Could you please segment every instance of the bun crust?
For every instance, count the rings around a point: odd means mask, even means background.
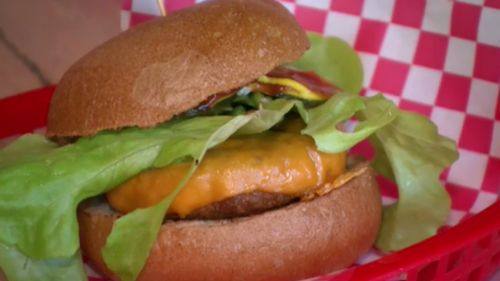
[[[381,200],[373,169],[368,168],[364,173],[354,178],[338,189],[313,200],[296,203],[283,208],[248,217],[229,220],[207,221],[168,221],[162,225],[158,238],[152,249],[146,265],[137,281],[180,280],[295,280],[325,274],[348,266],[371,247],[376,238],[381,220]],[[78,210],[82,251],[97,269],[114,280],[120,280],[105,267],[101,257],[101,250],[118,215],[110,210],[107,206],[92,204]]]
[[[48,137],[64,137],[93,135],[102,130],[132,126],[152,127],[196,106],[213,94],[240,87],[267,73],[277,66],[298,59],[309,46],[305,33],[292,16],[282,5],[270,0],[216,0],[209,1],[133,28],[108,41],[77,61],[63,76],[52,100],[48,118],[47,133]]]

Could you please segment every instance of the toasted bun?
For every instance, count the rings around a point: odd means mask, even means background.
[[[276,66],[297,60],[309,46],[306,35],[294,18],[282,5],[270,0],[213,0],[147,23],[127,31],[98,47],[75,63],[64,75],[57,88],[50,107],[46,134],[50,137],[63,137],[92,135],[104,129],[116,129],[130,126],[151,127],[196,106],[213,94],[237,88],[267,73]]]
[[[186,280],[295,280],[328,273],[352,264],[357,258],[371,247],[377,235],[381,219],[381,201],[373,170],[368,168],[364,173],[356,177],[338,189],[314,200],[296,203],[283,208],[248,217],[230,220],[208,221],[169,221],[163,224],[156,242],[138,281]],[[80,225],[81,245],[83,252],[97,269],[114,280],[120,280],[105,267],[101,257],[101,250],[118,215],[101,202],[101,205],[92,204],[80,209],[78,216]]]

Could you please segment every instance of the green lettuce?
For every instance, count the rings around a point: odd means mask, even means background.
[[[18,139],[12,144],[6,147],[2,150],[0,150],[0,169],[11,165],[18,164],[22,163],[26,161],[31,161],[35,157],[40,156],[44,154],[53,150],[57,145],[51,142],[40,135],[24,135]]]
[[[309,135],[314,139],[319,150],[330,153],[336,153],[348,150],[355,144],[365,139],[374,132],[378,130],[393,121],[399,112],[393,104],[389,102],[384,105],[384,110],[374,113],[371,118],[360,122],[352,132],[345,132],[337,129],[338,124],[351,119],[356,112],[362,112],[365,108],[365,101],[357,96],[342,93],[336,95],[328,100],[323,104],[312,109],[306,112],[308,125],[301,133]]]
[[[440,226],[446,222],[450,208],[450,198],[439,180],[439,176],[445,168],[451,165],[458,157],[456,145],[453,141],[439,134],[434,124],[424,117],[417,114],[398,110],[397,118],[370,137],[370,141],[376,152],[376,157],[373,165],[380,174],[397,183],[400,197],[397,203],[384,208],[384,215],[381,229],[376,246],[384,251],[398,250],[423,240],[435,234]],[[362,71],[359,58],[353,58],[354,51],[346,44],[337,38],[326,38],[313,34],[309,34],[312,46],[305,56],[293,64],[296,68],[307,70],[313,70],[324,78],[353,94],[358,94],[362,84]],[[357,113],[356,117],[363,122],[369,122],[382,112],[388,110],[395,111],[390,102],[381,96],[369,98],[364,98],[365,109]]]
[[[148,133],[135,129],[129,129],[118,133],[104,133],[92,138],[82,138],[75,144],[59,147],[47,148],[42,154],[34,154],[30,161],[24,160],[3,167],[0,171],[0,220],[2,227],[0,231],[0,242],[8,246],[14,245],[23,253],[35,259],[46,259],[72,256],[80,248],[77,233],[76,210],[78,203],[87,198],[101,194],[152,165],[166,138],[172,135],[172,131],[163,129],[152,130]],[[6,148],[5,153],[9,153],[14,160],[18,154],[20,159],[25,157],[21,145],[26,144],[26,148],[35,140],[41,144],[40,137],[29,136],[13,144],[17,149]],[[26,138],[32,139],[27,143]]]
[[[79,251],[69,258],[59,258],[40,260],[36,260],[26,256],[14,247],[10,247],[0,243],[0,264],[8,280],[23,280],[27,281],[36,280],[87,280],[87,276],[84,270]]]
[[[109,268],[120,276],[122,281],[134,281],[144,265],[155,240],[163,219],[168,208],[178,193],[192,175],[208,149],[224,141],[252,119],[253,115],[242,115],[234,117],[221,116],[215,117],[200,117],[187,120],[169,127],[171,131],[176,132],[175,136],[169,138],[156,160],[154,165],[161,166],[169,165],[176,160],[187,156],[194,159],[190,169],[172,193],[166,197],[158,204],[151,207],[137,210],[117,220],[103,250],[103,258]]]
[[[57,147],[38,136],[26,136],[5,149],[2,154],[10,159],[21,159],[3,167],[0,171],[0,222],[3,226],[0,230],[0,242],[10,249],[37,260],[74,258],[79,249],[76,208],[81,201],[106,192],[120,183],[146,169],[164,166],[179,160],[192,159],[194,165],[174,193],[155,206],[138,210],[120,218],[115,225],[104,249],[103,256],[109,267],[125,281],[134,280],[141,269],[158,232],[163,216],[175,195],[193,172],[207,150],[233,135],[260,133],[271,128],[282,120],[291,110],[299,113],[307,124],[305,132],[317,140],[317,145],[327,147],[327,142],[340,142],[347,149],[360,141],[359,135],[367,135],[384,126],[394,118],[390,110],[374,114],[378,122],[365,122],[351,133],[333,133],[328,138],[327,129],[336,130],[336,126],[364,108],[361,104],[362,98],[340,93],[336,98],[315,109],[306,109],[301,101],[286,99],[264,100],[257,110],[245,115],[233,116],[204,116],[178,120],[150,129],[137,129],[131,128],[118,132],[105,132],[91,138],[82,138],[73,144]],[[29,158],[23,151],[33,144],[40,147]],[[25,269],[32,274],[46,273],[42,267],[33,266]],[[9,272],[13,271],[12,264],[0,260],[0,266]],[[61,280],[48,275],[37,280]],[[327,114],[321,119],[319,114],[331,112],[336,114]],[[333,126],[316,126],[317,122]],[[72,267],[60,268],[72,271]],[[15,278],[9,281],[22,281]]]
[[[353,49],[345,42],[341,39],[336,37],[324,37],[318,34],[312,33],[308,33],[308,37],[312,47],[297,61],[289,65],[302,70],[311,70],[313,71],[343,91],[355,95],[361,90],[363,81],[363,72],[361,60]]]
[[[439,182],[439,176],[443,170],[459,158],[456,145],[452,140],[438,134],[437,127],[427,118],[411,112],[401,112],[395,120],[375,133],[370,139],[376,150],[376,156],[373,166],[383,175],[397,183],[399,191],[399,198],[397,202],[384,209],[383,223],[376,246],[385,251],[398,250],[423,240],[435,234],[438,228],[442,226],[446,221],[451,206],[449,195]],[[385,110],[386,99],[379,95],[371,98],[366,98],[367,109],[362,112],[363,118],[370,120],[373,115]]]

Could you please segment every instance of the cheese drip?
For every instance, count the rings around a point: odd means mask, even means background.
[[[321,153],[317,149],[311,137],[289,132],[268,132],[262,134],[232,138],[208,151],[196,171],[175,199],[168,210],[168,214],[176,214],[183,217],[200,208],[236,195],[256,191],[288,194],[286,195],[300,196],[311,189],[332,181],[345,171],[346,159],[346,153],[332,154]],[[190,167],[190,163],[180,163],[157,169],[146,171],[133,178],[107,193],[107,198],[113,209],[126,214],[138,208],[148,207],[158,203],[172,191],[180,181]]]

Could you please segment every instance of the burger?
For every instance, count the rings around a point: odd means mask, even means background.
[[[126,31],[95,49],[75,63],[61,79],[50,105],[46,138],[29,134],[1,152],[5,159],[0,162],[0,199],[0,219],[6,230],[0,232],[0,265],[9,280],[84,280],[81,256],[111,280],[296,280],[324,274],[349,266],[378,240],[384,242],[389,235],[401,240],[394,209],[383,214],[390,225],[384,228],[381,198],[374,171],[369,163],[348,155],[348,149],[369,136],[385,152],[384,157],[391,164],[385,173],[397,182],[407,171],[404,167],[423,164],[419,155],[411,164],[394,161],[406,153],[391,153],[394,146],[400,147],[405,137],[393,136],[414,121],[428,136],[433,147],[420,155],[437,154],[443,161],[425,157],[436,181],[441,169],[456,158],[453,144],[420,117],[401,113],[388,101],[381,96],[367,98],[347,93],[353,88],[341,78],[351,71],[344,68],[332,78],[302,69],[316,56],[304,52],[321,37],[306,34],[288,11],[279,4],[268,0],[241,1],[216,0],[203,3]],[[437,188],[429,198],[444,201],[444,217],[449,206],[444,190]],[[326,44],[336,50],[345,50],[345,44],[330,40]],[[354,116],[360,124],[352,130],[344,122]],[[439,225],[444,221],[434,213],[429,225]],[[422,235],[414,234],[412,243],[433,234],[428,232]],[[381,157],[374,162],[381,168]],[[395,138],[400,142],[391,146]]]

